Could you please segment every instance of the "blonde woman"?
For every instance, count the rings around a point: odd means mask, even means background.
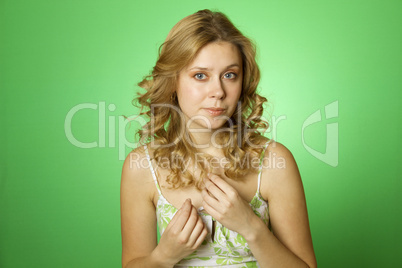
[[[138,97],[138,102],[150,120],[139,132],[141,145],[127,156],[123,166],[121,186],[122,261],[123,267],[292,267],[316,267],[316,263],[309,226],[304,191],[296,163],[288,149],[281,144],[265,138],[259,130],[268,128],[267,122],[261,119],[265,98],[256,93],[260,75],[255,59],[255,49],[251,41],[247,38],[222,13],[202,10],[181,20],[172,28],[160,50],[160,54],[152,73],[138,84],[147,91]],[[157,240],[157,229],[160,236],[159,244]]]

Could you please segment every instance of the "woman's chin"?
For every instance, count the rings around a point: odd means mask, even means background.
[[[192,125],[191,123],[191,126],[188,126],[189,131],[193,133],[198,133],[196,132],[203,133],[207,133],[209,129],[212,133],[213,132],[225,126],[227,119],[208,119],[207,121],[203,120],[198,121],[194,121]]]

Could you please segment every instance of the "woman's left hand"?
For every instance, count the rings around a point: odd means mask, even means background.
[[[205,181],[205,189],[202,190],[203,202],[203,206],[207,213],[208,213],[225,227],[242,235],[243,236],[249,232],[252,227],[252,223],[256,216],[249,204],[240,196],[236,190],[220,177],[217,175],[209,174]]]

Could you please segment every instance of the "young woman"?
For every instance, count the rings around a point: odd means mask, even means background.
[[[256,93],[260,75],[255,59],[255,50],[250,40],[240,33],[223,13],[202,10],[179,21],[173,28],[161,48],[159,57],[152,73],[138,84],[147,91],[137,99],[150,120],[139,132],[142,144],[128,155],[123,166],[121,186],[122,267],[210,267],[214,266],[235,267],[316,267],[316,263],[309,226],[304,192],[297,166],[289,150],[282,145],[264,137],[259,130],[268,128],[267,122],[261,119],[265,98]],[[161,239],[157,242],[157,229]]]

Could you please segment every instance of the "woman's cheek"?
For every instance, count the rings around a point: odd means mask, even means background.
[[[190,93],[192,98],[199,100],[202,99],[205,94],[203,89],[198,87],[199,88],[195,88],[191,89]]]

